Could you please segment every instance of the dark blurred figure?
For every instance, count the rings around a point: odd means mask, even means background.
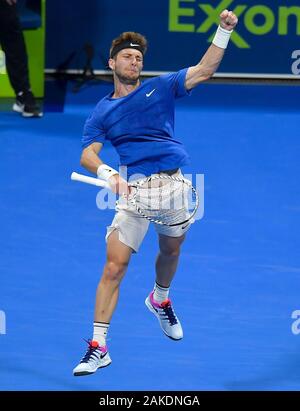
[[[5,54],[7,71],[10,82],[16,94],[16,101],[12,108],[15,111],[21,113],[23,117],[41,117],[43,114],[38,107],[30,87],[29,79],[28,62],[26,48],[23,34],[18,14],[17,5],[16,6],[17,0],[0,0],[0,44]]]

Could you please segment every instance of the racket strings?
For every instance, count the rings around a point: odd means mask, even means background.
[[[136,197],[136,201],[144,208],[150,210],[166,210],[179,209],[183,207],[185,203],[184,199],[185,197],[185,193],[184,186],[180,183],[175,184],[172,180],[169,184],[165,184],[158,187],[139,187],[139,189]]]
[[[187,180],[176,178],[169,178],[164,179],[161,177],[157,179],[148,179],[140,184],[139,185],[135,195],[135,206],[142,215],[151,220],[160,224],[171,225],[178,225],[189,220],[197,205],[196,202],[196,194],[191,185]]]

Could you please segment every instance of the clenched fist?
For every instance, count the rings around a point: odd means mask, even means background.
[[[111,177],[110,178],[108,182],[113,192],[123,196],[125,195],[129,195],[131,190],[127,183],[119,174],[116,174]]]
[[[224,29],[229,30],[229,31],[234,29],[238,22],[238,18],[237,17],[232,11],[224,10],[220,15],[220,26]]]

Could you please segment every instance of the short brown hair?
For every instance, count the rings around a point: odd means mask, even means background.
[[[146,37],[139,33],[135,32],[123,32],[123,33],[113,40],[111,46],[110,51],[110,55],[111,57],[112,50],[117,46],[124,42],[130,42],[139,44],[142,50],[142,52],[143,56],[146,52],[148,43]]]

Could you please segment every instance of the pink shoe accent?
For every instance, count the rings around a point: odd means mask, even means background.
[[[150,301],[153,306],[157,308],[164,308],[166,305],[171,304],[171,300],[169,299],[166,300],[161,303],[159,303],[156,301],[154,299],[153,294],[154,296],[154,292],[153,290],[150,294]]]
[[[98,342],[94,340],[93,340],[89,342],[89,345],[93,348],[97,348],[103,353],[105,353],[107,350],[108,352],[108,350],[107,346],[100,346]]]
[[[107,352],[108,350],[107,346],[99,346],[100,351],[103,353]]]

